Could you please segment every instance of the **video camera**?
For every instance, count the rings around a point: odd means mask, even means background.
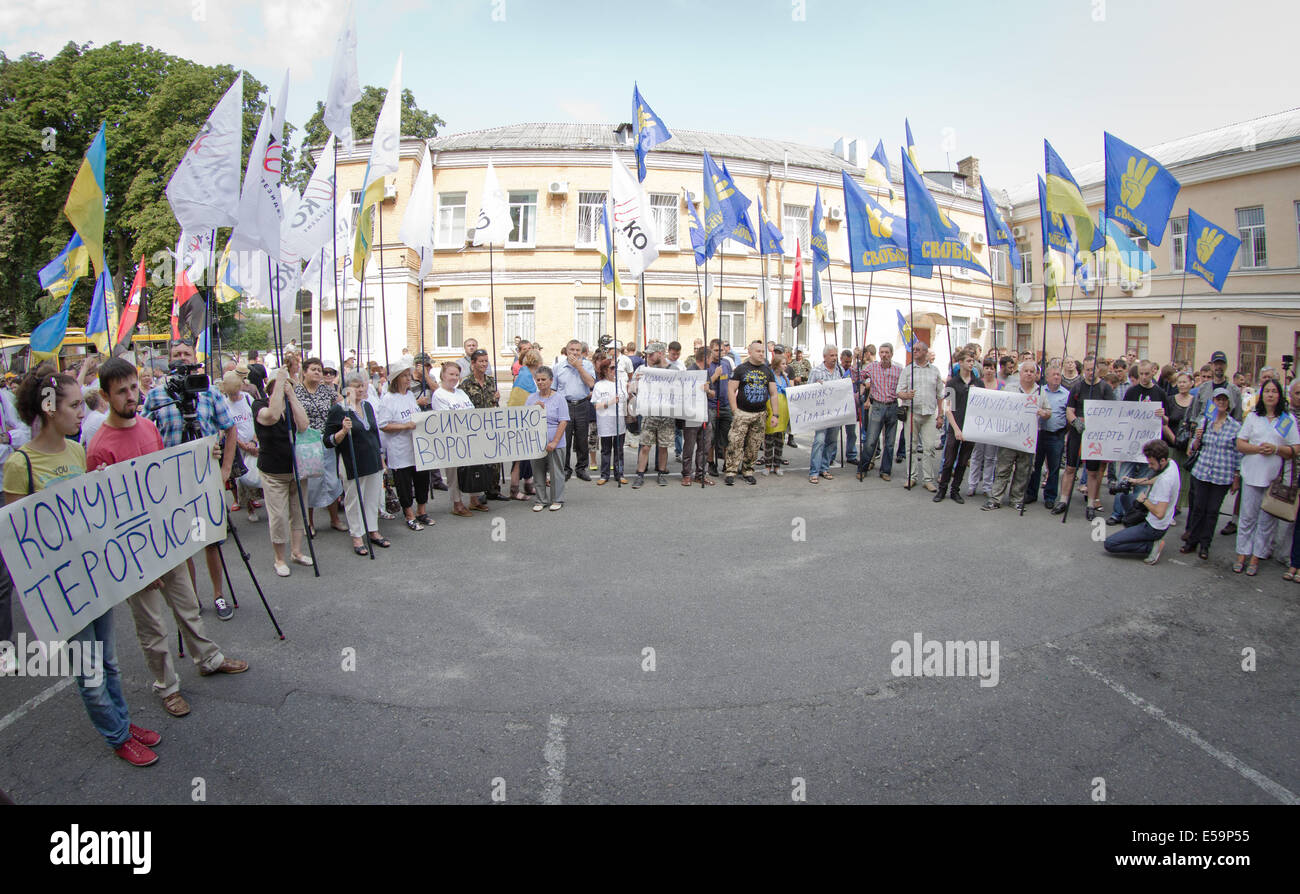
[[[168,365],[169,372],[163,382],[164,389],[181,408],[184,416],[193,415],[196,411],[197,396],[210,390],[210,379],[206,374],[194,372],[204,368],[202,364],[188,364],[177,361]]]

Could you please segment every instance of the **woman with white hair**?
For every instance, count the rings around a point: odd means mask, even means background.
[[[364,540],[367,534],[372,545],[387,549],[392,543],[378,532],[378,511],[383,499],[383,464],[378,432],[379,426],[374,409],[367,399],[369,380],[363,373],[354,372],[348,376],[345,398],[330,410],[324,429],[324,440],[327,448],[332,448],[343,463],[345,512],[355,554],[362,556],[370,555]]]
[[[223,375],[221,390],[228,402],[231,416],[235,423],[238,453],[236,463],[241,462],[252,475],[235,478],[236,505],[232,508],[236,510],[242,505],[247,507],[248,521],[253,522],[260,520],[256,511],[256,500],[257,488],[246,483],[245,480],[256,480],[256,458],[258,454],[258,444],[254,421],[254,412],[251,398],[244,390],[245,378],[235,370]]]
[[[430,471],[416,469],[413,433],[416,426],[414,418],[420,410],[415,397],[409,392],[413,374],[408,366],[395,371],[388,383],[387,391],[380,402],[378,417],[379,426],[384,435],[383,442],[407,527],[417,532],[436,523],[426,514],[430,487]]]
[[[302,363],[301,382],[294,386],[295,393],[307,414],[310,428],[323,433],[328,415],[340,398],[335,386],[324,383],[324,366],[320,358],[312,357]],[[345,532],[349,529],[339,518],[337,501],[344,490],[337,473],[336,454],[326,454],[323,474],[307,479],[308,524],[314,537],[314,509],[325,508],[329,511],[331,528]]]

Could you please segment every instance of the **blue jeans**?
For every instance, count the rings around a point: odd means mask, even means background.
[[[1149,472],[1149,465],[1130,462],[1116,463],[1116,482],[1122,482],[1125,477],[1147,477]],[[1122,519],[1133,505],[1133,494],[1129,493],[1116,495],[1114,499],[1112,517]]]
[[[844,426],[845,440],[845,461],[855,465],[858,461],[858,441],[857,426],[854,424]],[[832,463],[834,459],[834,450],[832,450],[831,459]]]
[[[1042,498],[1045,503],[1055,503],[1058,495],[1059,474],[1064,446],[1065,428],[1055,432],[1039,431],[1038,436],[1036,453],[1027,489],[1027,499],[1037,499],[1039,495],[1039,487],[1044,463],[1047,463],[1046,480],[1042,482]]]
[[[867,422],[865,439],[859,453],[859,474],[865,474],[866,465],[872,460],[877,444],[883,435],[884,441],[881,458],[880,474],[891,474],[898,426],[897,415],[898,407],[896,401],[886,403],[872,403]]]
[[[116,652],[113,613],[112,609],[69,638],[69,642],[84,643],[82,659],[88,659],[90,643],[102,644],[103,667],[99,669],[99,684],[93,686],[89,676],[77,676],[77,686],[91,722],[112,748],[121,747],[130,737],[130,723],[129,710],[123,695]],[[83,666],[83,670],[91,669]]]
[[[1107,552],[1119,554],[1139,554],[1145,556],[1149,554],[1154,543],[1162,539],[1165,535],[1166,531],[1154,529],[1145,519],[1141,524],[1126,528],[1107,537],[1104,543],[1104,547]]]
[[[838,432],[833,428],[816,430],[811,448],[811,457],[809,473],[809,478],[816,477],[821,473],[828,471],[834,462],[837,451]]]

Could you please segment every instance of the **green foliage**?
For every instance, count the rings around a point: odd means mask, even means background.
[[[273,343],[271,319],[269,315],[249,316],[239,327],[233,336],[222,338],[222,349],[228,351],[246,351],[250,349],[255,349],[261,352],[271,350]]]
[[[315,111],[304,127],[303,142],[304,150],[288,179],[301,190],[309,180],[314,169],[314,162],[306,148],[323,146],[330,135],[324,121],[324,103],[318,100]],[[411,89],[402,89],[401,129],[402,136],[428,139],[437,135],[439,127],[447,123],[436,114],[426,112],[418,107]],[[366,85],[361,99],[352,107],[352,123],[356,140],[368,140],[373,137],[387,88]]]

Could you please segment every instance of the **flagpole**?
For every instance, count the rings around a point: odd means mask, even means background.
[[[912,275],[912,258],[911,221],[912,217],[910,203],[905,191],[905,202],[909,202],[906,226],[908,249],[908,290],[909,316],[907,322],[912,331],[912,345],[909,351],[911,372],[910,378],[912,393],[915,394],[915,347],[916,341],[915,332]],[[914,448],[915,402],[914,399],[908,413],[908,427],[909,435],[907,448],[908,462],[907,482],[905,490],[910,490],[912,486],[912,473]],[[886,444],[882,449],[892,451],[896,450],[896,444]],[[885,456],[882,452],[882,469]],[[899,333],[905,337],[907,333]],[[904,339],[904,347],[908,346]],[[941,268],[939,273],[942,278]]]
[[[1186,276],[1187,272],[1186,257],[1183,258],[1184,266],[1180,288],[1180,293],[1179,310],[1176,327],[1181,328],[1181,320],[1182,316],[1185,292]]]
[[[990,271],[990,298],[992,310],[992,336],[991,334],[992,349],[996,355],[997,347],[996,339],[997,335],[997,324],[996,293],[992,271]]]
[[[647,318],[647,301],[645,291],[645,280],[644,271],[640,275],[640,284],[639,288],[641,303],[641,311],[643,335],[642,345],[643,352],[648,342],[647,327],[648,323]]]
[[[384,285],[384,268],[382,256],[383,249],[382,202],[380,202],[381,207],[376,210],[376,215],[378,219],[378,241],[377,250],[379,273],[379,282],[381,294],[381,310],[385,365],[386,371],[390,362],[387,333],[386,295]]]
[[[1098,290],[1097,309],[1097,344],[1094,350],[1094,366],[1100,361],[1100,346],[1101,324],[1104,295],[1105,276],[1099,275],[1097,286]],[[1068,521],[1070,507],[1072,500],[1072,493],[1066,492],[1066,507],[1062,517],[1062,525]],[[1085,358],[1088,353],[1087,335],[1085,329]],[[1075,484],[1071,481],[1071,492]],[[1081,455],[1081,465],[1084,460]]]
[[[291,465],[301,513],[306,531],[309,552],[315,577],[320,577],[319,565],[314,550],[314,537],[307,513],[302,482],[299,476],[296,458],[296,443],[297,429],[292,416],[292,411],[287,394],[281,396],[284,403],[284,410],[291,440]],[[268,253],[267,257],[268,275],[273,295],[272,300],[272,317],[273,337],[276,342],[276,350],[284,364],[283,343],[283,321],[279,319],[282,297],[279,280],[272,277],[272,261]],[[286,377],[284,387],[291,389],[292,385]]]
[[[624,424],[619,396],[619,379],[618,356],[617,351],[621,351],[621,345],[616,349],[615,366],[615,411],[613,442],[611,446],[611,473],[615,477],[617,489],[621,489],[624,475],[619,471],[625,460],[625,451],[618,441],[620,422]],[[616,288],[618,283],[616,255],[616,241],[610,232],[608,237],[609,257],[609,264],[611,272],[611,305],[613,309],[613,335],[615,345],[619,345],[617,331],[618,294]],[[602,217],[611,207],[607,204],[602,207]],[[603,267],[599,276],[603,290]],[[631,379],[629,372],[629,388]]]
[[[1061,314],[1063,329],[1063,340],[1062,365],[1068,354],[1068,337],[1069,327],[1072,321],[1072,307],[1077,282],[1072,282],[1070,296],[1068,300],[1069,310],[1068,314],[1062,310]],[[1060,305],[1058,302],[1058,310],[1060,310]]]
[[[1049,291],[1050,266],[1047,259],[1048,250],[1045,246],[1044,251],[1044,310],[1042,348],[1040,375],[1045,375],[1047,358],[1046,353],[1047,332],[1049,325],[1049,303],[1048,299]]]

